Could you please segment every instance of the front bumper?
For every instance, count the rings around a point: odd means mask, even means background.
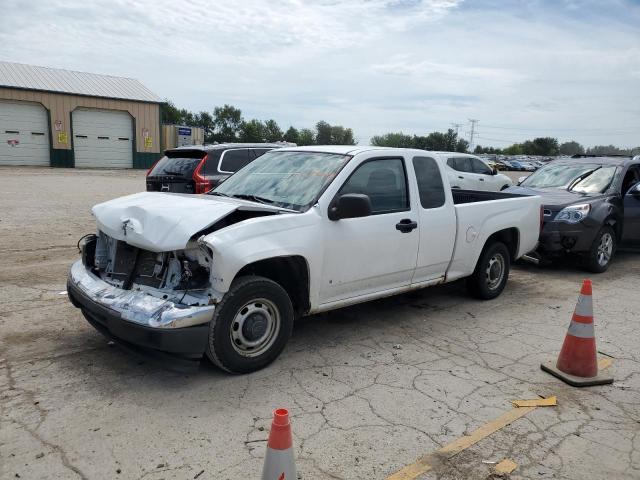
[[[539,242],[538,251],[547,255],[567,253],[585,253],[589,251],[596,235],[599,230],[599,225],[588,225],[584,222],[574,225],[561,222],[556,222],[550,221],[545,223],[541,232]]]
[[[81,309],[89,322],[98,330],[113,339],[123,341],[128,344],[187,357],[200,357],[204,353],[208,339],[209,322],[216,306],[185,306],[151,296],[139,291],[123,290],[108,284],[92,273],[79,261],[72,266],[68,279],[67,289],[70,300],[74,306]]]

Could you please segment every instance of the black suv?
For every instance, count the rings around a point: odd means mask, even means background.
[[[536,252],[542,260],[565,254],[578,254],[590,271],[598,273],[607,269],[619,243],[640,243],[640,157],[577,155],[569,159],[552,161],[525,179],[519,186],[509,188],[506,192],[540,195],[543,199],[543,227],[541,231],[539,247]]]
[[[280,144],[260,143],[253,144],[229,143],[212,145],[179,147],[174,149],[166,150],[163,157],[156,162],[147,172],[146,183],[146,191],[155,191],[197,194],[204,193],[215,187],[232,174],[268,151],[285,146]]]

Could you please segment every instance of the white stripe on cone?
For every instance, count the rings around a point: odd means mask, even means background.
[[[293,447],[285,450],[277,450],[267,447],[264,465],[262,475],[262,480],[297,480],[296,470],[294,460]]]
[[[594,323],[583,323],[572,321],[568,329],[567,333],[575,337],[584,338],[595,338]]]
[[[575,314],[585,317],[593,317],[593,310],[592,295],[584,295],[580,294],[578,298],[578,302],[577,302],[575,310]]]

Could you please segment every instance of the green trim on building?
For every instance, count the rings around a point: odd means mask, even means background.
[[[61,149],[57,149],[53,148],[51,151],[51,159],[50,163],[52,167],[73,168],[75,167],[75,163],[74,154],[73,150]]]
[[[133,157],[133,169],[148,169],[161,157],[161,153],[147,152],[134,152]]]

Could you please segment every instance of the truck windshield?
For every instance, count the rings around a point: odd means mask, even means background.
[[[610,186],[615,174],[616,166],[605,166],[597,164],[580,164],[563,164],[549,165],[537,171],[522,182],[520,185],[531,188],[555,188],[584,193],[602,193]]]
[[[285,151],[273,150],[261,156],[234,174],[209,193],[213,195],[220,195],[247,199],[299,211],[304,211],[310,207],[351,157],[347,155],[302,151]]]

